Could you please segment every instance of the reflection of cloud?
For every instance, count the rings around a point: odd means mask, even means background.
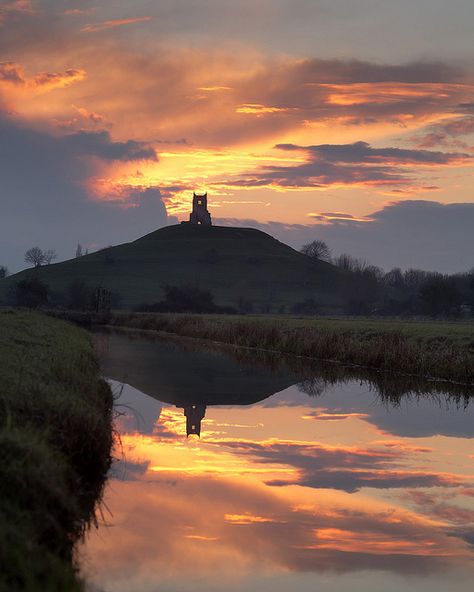
[[[185,478],[176,475],[177,480],[173,485],[155,481],[146,485],[138,482],[114,483],[106,500],[118,529],[103,530],[89,540],[87,554],[99,575],[110,583],[134,577],[148,577],[159,587],[159,582],[168,577],[202,577],[217,581],[225,574],[238,578],[249,572],[259,574],[270,569],[275,573],[288,572],[324,572],[329,570],[341,573],[364,569],[379,569],[418,574],[445,568],[466,550],[463,541],[444,532],[437,523],[418,518],[415,514],[375,502],[369,508],[357,503],[351,504],[347,498],[319,498],[305,507],[297,507],[266,489],[247,483],[240,478],[232,482],[199,477]]]
[[[129,459],[127,460],[121,460],[113,464],[111,469],[110,476],[115,479],[131,481],[132,480],[138,479],[147,472],[149,465],[149,461],[134,461]]]
[[[405,457],[401,449],[384,451],[377,448],[363,448],[326,446],[322,444],[310,444],[298,442],[269,442],[233,441],[225,440],[222,444],[234,450],[240,455],[248,455],[258,462],[279,464],[285,464],[297,470],[297,478],[267,480],[267,484],[273,486],[284,486],[296,484],[308,487],[338,489],[352,493],[363,487],[380,488],[433,487],[451,487],[460,485],[462,481],[454,475],[413,470],[400,470],[398,463]]]
[[[335,421],[358,418],[359,419],[366,419],[370,416],[365,413],[346,413],[338,411],[336,412],[330,413],[322,411],[314,411],[316,412],[309,413],[302,416],[303,419],[311,420],[324,421]]]

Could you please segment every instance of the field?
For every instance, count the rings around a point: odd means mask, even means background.
[[[82,589],[73,564],[73,545],[93,517],[96,503],[101,494],[105,476],[110,463],[112,436],[111,417],[112,395],[107,384],[100,379],[97,362],[87,332],[65,322],[37,314],[12,311],[0,312],[0,566],[0,590],[50,590],[65,591]]]
[[[110,321],[112,325],[132,328],[167,332],[190,337],[196,337],[246,347],[268,350],[320,360],[327,360],[389,372],[402,373],[423,378],[474,384],[474,324],[458,322],[422,322],[393,320],[308,318],[280,316],[198,315],[117,313]]]

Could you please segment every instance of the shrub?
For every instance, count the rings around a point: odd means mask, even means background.
[[[35,309],[48,304],[49,294],[49,287],[38,278],[34,277],[22,280],[15,284],[13,291],[14,302],[15,306],[30,308]]]

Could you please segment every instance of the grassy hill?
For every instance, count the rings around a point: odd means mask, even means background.
[[[283,305],[288,312],[292,305],[312,297],[328,310],[338,310],[351,292],[352,275],[327,263],[311,259],[265,233],[255,229],[213,226],[209,227],[184,224],[162,228],[130,243],[123,244],[68,261],[23,271],[0,281],[0,302],[6,303],[13,284],[34,274],[49,286],[58,304],[73,280],[84,280],[89,287],[104,286],[117,295],[119,308],[132,308],[142,303],[149,303],[161,300],[163,294],[162,287],[166,285],[190,285],[210,290],[219,305],[236,306],[240,298],[252,302],[255,311],[278,312]]]

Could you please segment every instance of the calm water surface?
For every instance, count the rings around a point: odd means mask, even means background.
[[[327,591],[471,591],[474,572],[474,463],[473,426],[474,407],[442,395],[418,397],[402,393],[395,407],[370,382],[346,378],[330,379],[306,372],[304,377],[285,365],[226,350],[207,347],[191,341],[154,340],[120,333],[100,333],[95,336],[104,371],[119,395],[117,425],[122,443],[107,486],[100,527],[92,531],[79,551],[83,574],[92,588],[107,591],[174,592],[226,590],[286,592]]]

